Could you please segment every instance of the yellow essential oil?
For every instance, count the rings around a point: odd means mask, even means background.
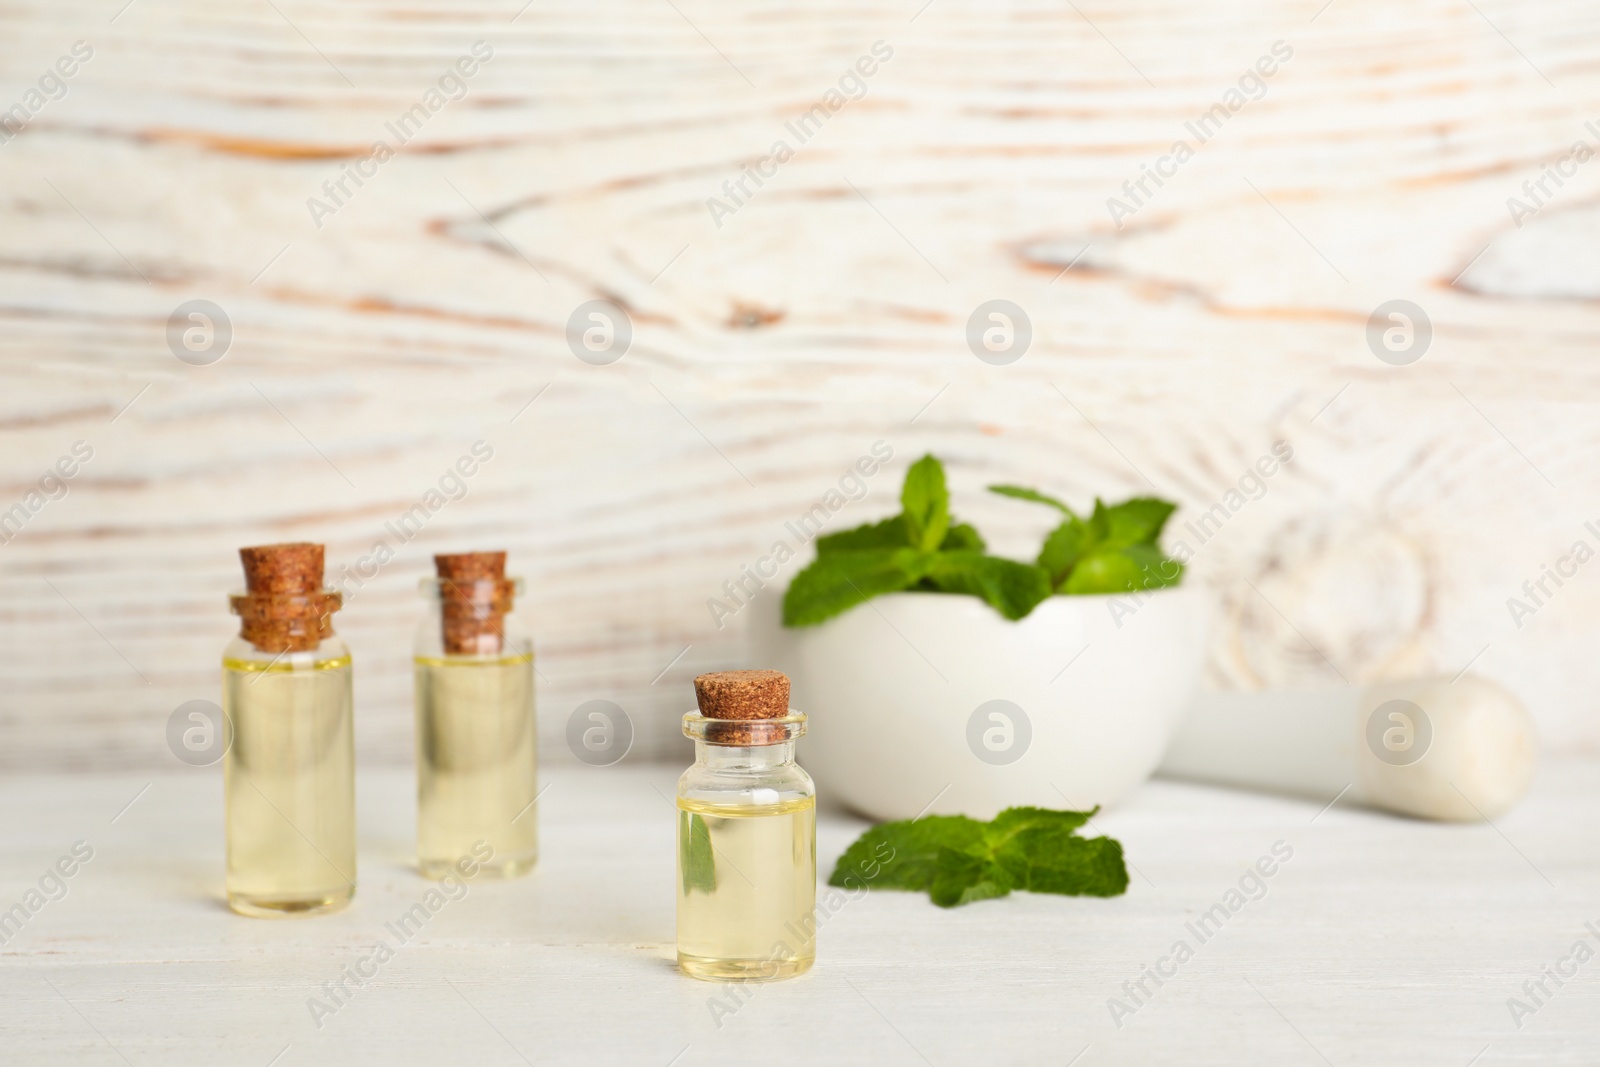
[[[232,746],[225,761],[227,891],[230,907],[252,916],[326,911],[345,905],[354,893],[356,864],[351,661],[348,655],[303,664],[224,659],[224,710],[232,725]]]
[[[538,792],[532,653],[495,657],[442,656],[414,658],[418,785],[418,852],[421,874],[435,879],[456,872],[456,863],[482,841],[493,848],[493,859],[479,867],[480,876],[511,877],[527,872],[538,860],[538,831],[534,800]]]
[[[431,608],[418,630],[414,651],[414,670],[418,788],[418,861],[421,874],[435,879],[460,871],[459,860],[489,846],[492,858],[477,863],[476,877],[516,877],[533,869],[538,857],[537,760],[533,644],[512,613],[522,582],[505,576],[505,551],[435,555],[437,577],[423,578],[420,587]]]
[[[815,786],[794,760],[795,741],[805,732],[806,717],[788,709],[789,679],[778,671],[719,671],[694,679],[699,712],[684,716],[684,733],[695,741],[696,760],[678,782],[677,957],[683,974],[707,980],[758,981],[791,978],[812,968],[816,953]]]
[[[227,901],[236,912],[254,917],[316,914],[345,906],[355,892],[356,860],[352,668],[348,648],[332,631],[331,618],[342,602],[338,593],[322,590],[323,546],[296,542],[241,549],[248,590],[231,598],[232,608],[241,618],[241,632],[223,653],[222,692],[228,747],[224,756],[224,785]]]
[[[815,798],[808,795],[769,805],[729,805],[679,798],[679,830],[677,946],[680,968],[694,977],[728,980],[767,980],[791,977],[808,971],[815,960]]]

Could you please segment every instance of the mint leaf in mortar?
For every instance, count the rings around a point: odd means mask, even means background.
[[[1166,522],[1176,507],[1172,503],[1155,498],[1141,497],[1131,499],[1107,508],[1097,498],[1096,511],[1104,515],[1108,526],[1104,539],[1106,545],[1117,547],[1156,543]]]
[[[916,820],[884,823],[866,832],[844,852],[828,882],[831,886],[927,891],[935,905],[949,907],[1007,895],[1014,890],[1071,895],[1116,896],[1126,891],[1128,878],[1120,843],[1108,837],[1082,838],[1076,832],[1098,808],[1085,813],[1020,806],[1005,810],[988,823],[961,816],[931,816]]]
[[[955,523],[953,519],[940,546],[941,551],[971,550],[981,552],[986,549],[986,544],[975,528],[967,523]]]
[[[942,543],[950,523],[949,502],[944,470],[941,463],[929,453],[914,463],[907,473],[901,493],[903,516],[912,546],[928,551],[937,550]]]
[[[1052,592],[1048,575],[1041,568],[998,557],[984,555],[981,551],[959,550],[940,552],[933,557],[932,566],[925,580],[941,592],[967,594],[981,598],[1007,619],[1016,620],[1025,616]]]
[[[1123,593],[1176,585],[1182,580],[1183,564],[1166,556],[1159,547],[1160,535],[1176,505],[1154,497],[1137,497],[1109,506],[1098,498],[1088,520],[1081,519],[1059,500],[1025,487],[1000,485],[988,487],[996,494],[1052,506],[1068,517],[1046,537],[1036,563],[1048,574],[1053,591],[1068,595]]]
[[[1005,496],[1048,505],[1057,509],[1069,516],[1076,516],[1069,506],[1057,499],[1030,488],[1011,485],[997,484],[988,487],[989,491]]]
[[[1060,592],[1068,594],[1120,593],[1167,587],[1178,584],[1184,569],[1182,564],[1164,555],[1159,549],[1149,545],[1137,545],[1124,548],[1101,548],[1085,556],[1062,585]]]
[[[911,547],[903,516],[898,515],[877,523],[867,524],[844,531],[819,537],[815,542],[818,557],[838,552]]]
[[[1047,536],[1039,554],[1037,564],[1048,573],[1052,589],[1060,589],[1086,548],[1093,541],[1088,524],[1074,516],[1059,526]]]
[[[908,534],[906,517],[902,514],[887,519],[816,538],[816,549],[819,556],[840,552],[887,548],[914,547]],[[955,522],[953,518],[938,549],[942,551],[961,550],[983,551],[986,546],[982,538],[971,524]]]
[[[906,589],[918,582],[932,567],[934,554],[910,548],[882,548],[857,551],[835,551],[821,556],[795,576],[785,595],[783,605],[783,623],[790,627],[814,625],[843,612],[874,596]]]

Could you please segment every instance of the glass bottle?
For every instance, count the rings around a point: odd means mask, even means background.
[[[420,872],[426,877],[465,876],[475,862],[477,877],[515,877],[529,872],[537,862],[537,746],[533,641],[511,614],[522,580],[504,577],[504,551],[435,556],[437,577],[423,579],[420,587],[431,608],[418,630],[414,651],[418,786],[418,855]]]
[[[248,590],[230,597],[232,611],[241,617],[241,629],[223,654],[223,708],[230,741],[224,760],[227,900],[234,911],[254,918],[319,913],[343,908],[355,893],[356,866],[352,675],[350,650],[332,630],[332,615],[342,605],[339,593],[323,590],[323,545],[294,543],[240,549]]]
[[[805,732],[806,716],[788,709],[789,679],[778,671],[732,671],[703,675],[694,680],[700,712],[684,716],[684,733],[695,741],[696,763],[681,776],[678,787],[677,955],[681,971],[699,979],[761,981],[793,977],[810,969],[815,959],[815,789],[810,776],[795,763],[795,741]]]

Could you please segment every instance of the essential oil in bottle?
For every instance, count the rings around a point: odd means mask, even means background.
[[[680,969],[692,977],[715,980],[776,980],[809,971],[815,959],[815,790],[811,779],[794,761],[795,740],[805,732],[806,716],[789,710],[789,678],[774,670],[715,672],[694,679],[699,710],[684,717],[684,733],[695,741],[696,763],[680,777],[678,792],[677,952]]]
[[[223,708],[232,737],[224,759],[227,900],[235,912],[254,917],[314,914],[342,908],[354,895],[356,872],[352,675],[350,651],[332,629],[332,615],[341,605],[341,595],[323,588],[324,550],[321,544],[291,543],[240,549],[248,590],[230,597],[232,611],[241,617],[241,633],[225,648],[223,660]]]
[[[493,856],[478,864],[478,877],[514,877],[529,872],[537,862],[537,744],[532,641],[511,614],[522,581],[506,578],[504,551],[434,556],[437,577],[422,580],[421,588],[432,609],[419,628],[414,655],[418,785],[418,850],[420,873],[433,879],[460,872],[460,860],[489,846]]]

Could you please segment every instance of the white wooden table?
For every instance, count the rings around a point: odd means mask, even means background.
[[[250,921],[222,905],[221,795],[215,769],[165,775],[13,777],[1,784],[0,907],[10,908],[80,838],[94,855],[0,950],[0,1061],[9,1064],[519,1064],[1058,1064],[1165,1063],[1482,1065],[1600,1060],[1600,960],[1590,961],[1517,1029],[1506,1002],[1585,937],[1584,921],[1600,922],[1600,767],[1589,761],[1544,766],[1532,796],[1497,826],[1439,826],[1314,804],[1157,781],[1096,823],[1124,842],[1135,871],[1126,897],[1094,901],[1023,895],[942,912],[918,896],[881,892],[847,903],[822,926],[818,967],[807,977],[743,994],[680,977],[673,959],[672,766],[555,770],[540,808],[545,850],[540,870],[523,882],[478,885],[445,906],[335,1013],[315,1026],[306,1001],[366,954],[431,886],[410,868],[413,808],[411,776],[395,769],[360,774],[361,890],[348,912],[311,921]],[[1202,946],[1187,929],[1279,840],[1294,856]],[[1106,1003],[1181,938],[1196,952],[1119,1030]],[[818,831],[822,873],[865,823],[825,808]]]

